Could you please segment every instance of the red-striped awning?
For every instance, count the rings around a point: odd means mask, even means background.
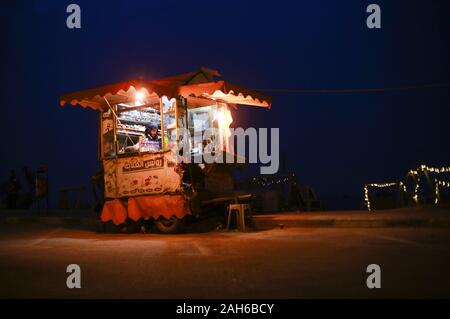
[[[184,97],[192,96],[199,97],[203,97],[221,102],[233,104],[237,104],[257,106],[270,108],[271,104],[271,98],[253,90],[247,89],[241,86],[224,81],[218,81],[214,82],[211,82],[181,86],[179,87],[178,94]]]
[[[96,110],[103,111],[107,108],[105,96],[112,105],[119,101],[132,97],[138,91],[145,90],[148,96],[155,96],[159,97],[166,96],[169,98],[180,96],[189,97],[193,96],[213,100],[224,103],[249,105],[270,108],[271,104],[271,98],[256,91],[248,89],[238,85],[229,83],[225,81],[212,81],[213,77],[218,75],[217,71],[202,68],[197,72],[191,72],[156,80],[149,81],[139,80],[131,80],[76,92],[66,94],[60,97],[60,105],[64,106],[65,104],[78,105]]]
[[[60,105],[63,106],[66,104],[76,105],[80,105],[83,107],[89,107],[93,109],[102,111],[106,109],[104,97],[120,95],[126,96],[141,90],[145,89],[149,95],[157,95],[159,96],[172,94],[169,88],[161,87],[150,82],[141,80],[130,80],[122,82],[85,90],[69,93],[60,97]]]

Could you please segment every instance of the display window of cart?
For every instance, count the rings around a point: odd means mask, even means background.
[[[167,151],[176,145],[177,131],[177,123],[176,100],[164,96],[161,98],[152,98],[120,103],[112,106],[107,112],[102,113],[102,136],[101,141],[103,158],[108,158],[116,156],[136,155],[136,153],[151,153]]]
[[[186,136],[183,132],[188,132],[188,145],[191,156],[200,156],[206,153],[216,153],[227,149],[227,140],[229,133],[229,126],[232,120],[230,113],[226,104],[200,98],[188,98],[184,103],[178,103],[174,97],[170,99],[165,96],[159,97],[153,96],[146,99],[122,102],[111,106],[101,116],[102,128],[101,142],[102,158],[108,158],[119,156],[135,155],[141,153],[152,153],[173,150]]]
[[[211,101],[206,101],[202,102],[200,107],[198,101],[188,101],[188,124],[190,135],[190,153],[194,156],[206,154],[213,154],[226,149],[229,126],[231,121],[228,108],[226,104],[218,103]]]

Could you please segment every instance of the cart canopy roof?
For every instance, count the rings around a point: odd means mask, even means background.
[[[160,79],[147,81],[145,80],[131,80],[90,89],[66,94],[60,97],[60,105],[64,106],[65,104],[78,105],[96,110],[103,111],[107,109],[106,99],[111,104],[117,104],[134,99],[135,93],[145,91],[149,99],[153,98],[158,99],[163,96],[170,98],[181,96],[188,98],[198,98],[217,101],[223,103],[249,105],[268,108],[271,108],[271,98],[253,90],[221,80],[217,81],[214,79],[221,76],[217,71],[202,67],[199,71],[185,73]]]

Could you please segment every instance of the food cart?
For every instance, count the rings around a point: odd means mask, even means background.
[[[229,126],[232,121],[230,108],[238,109],[238,105],[248,105],[266,108],[271,108],[271,99],[262,94],[222,80],[216,80],[220,75],[217,71],[201,67],[201,70],[155,80],[132,80],[67,94],[60,97],[60,105],[77,105],[99,111],[99,158],[102,162],[104,173],[104,193],[105,201],[101,215],[102,222],[112,221],[116,225],[121,225],[127,221],[154,220],[156,228],[162,232],[175,232],[187,215],[199,216],[204,213],[201,203],[233,194],[233,183],[227,163],[204,163],[201,159],[204,154],[234,154],[234,150],[230,146]],[[204,140],[204,132],[212,127],[220,133],[214,138],[214,142]],[[178,154],[181,144],[188,149],[189,159],[194,161],[180,161]]]

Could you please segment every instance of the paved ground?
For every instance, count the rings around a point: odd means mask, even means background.
[[[256,229],[263,230],[284,227],[341,227],[345,228],[398,227],[427,227],[450,228],[450,207],[436,206],[419,206],[388,210],[370,211],[365,210],[345,211],[290,212],[271,214],[255,214],[253,217],[253,224]],[[40,212],[29,210],[16,210],[12,211],[4,210],[0,210],[0,224],[25,224],[34,223],[57,226],[67,226],[82,225],[96,227],[99,222],[99,215],[87,210],[81,211],[60,211],[56,210],[45,212]],[[208,223],[197,223],[195,231],[199,231],[198,227],[205,229],[215,229],[215,225]],[[223,222],[219,216],[219,220],[215,219],[219,224]]]
[[[450,228],[450,207],[434,206],[419,206],[387,210],[367,211],[368,210],[342,211],[302,212],[294,212],[271,214],[266,214],[254,216],[253,222],[258,230],[266,229],[277,228],[281,225],[288,227],[342,227],[347,228],[354,227],[358,228],[375,227],[429,227]]]
[[[450,230],[435,228],[298,228],[242,233],[217,232],[197,234],[166,235],[148,234],[99,234],[92,231],[60,228],[40,225],[0,225],[0,297],[86,297],[215,298],[251,298],[380,297],[450,297]],[[382,289],[370,290],[366,287],[366,266],[372,263],[378,263],[382,269]],[[66,266],[72,263],[80,264],[82,271],[82,288],[73,290],[66,288]]]

